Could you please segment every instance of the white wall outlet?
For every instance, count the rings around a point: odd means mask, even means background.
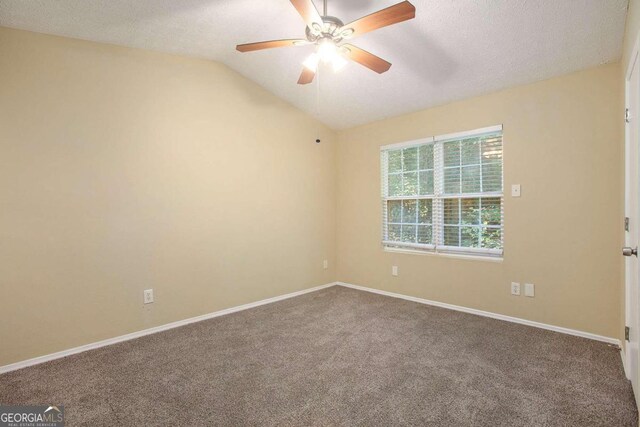
[[[324,260],[323,263],[323,267],[324,269],[328,269],[328,260]]]
[[[392,276],[398,276],[398,266],[392,266],[392,268],[391,272]]]
[[[511,285],[511,295],[519,296],[520,294],[520,284],[516,282],[512,282]]]
[[[534,297],[535,295],[535,285],[530,283],[526,283],[525,286],[525,296],[528,297]]]
[[[512,197],[520,197],[521,195],[521,188],[520,184],[513,184],[511,187],[511,193]]]
[[[145,289],[143,294],[144,300],[144,304],[154,303],[153,289],[147,289],[146,291]]]

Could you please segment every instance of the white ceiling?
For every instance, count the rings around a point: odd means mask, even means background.
[[[319,118],[334,129],[341,129],[525,83],[536,81],[619,60],[621,51],[628,0],[411,0],[417,10],[415,19],[355,38],[351,42],[394,63],[387,73],[379,75],[352,62],[337,75],[327,69],[320,77],[320,103],[316,101],[316,84],[301,86],[296,84],[304,58],[312,51],[310,46],[275,49],[241,54],[234,49],[236,44],[263,40],[304,37],[304,23],[288,0],[0,0],[0,25],[39,32],[213,59],[222,62],[284,99]],[[347,22],[396,3],[401,0],[329,0],[329,13]],[[320,11],[323,2],[315,0]]]

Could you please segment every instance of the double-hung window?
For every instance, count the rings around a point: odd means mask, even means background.
[[[383,246],[391,248],[403,248],[436,252],[458,253],[501,257],[503,252],[503,160],[502,125],[472,131],[427,138],[422,140],[390,145],[381,147],[383,217]]]

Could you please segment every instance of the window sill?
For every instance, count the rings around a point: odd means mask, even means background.
[[[470,261],[480,261],[496,263],[503,263],[503,257],[497,257],[477,255],[459,254],[454,253],[434,252],[427,251],[421,250],[417,250],[402,248],[383,247],[384,252],[408,254],[413,255],[422,255],[440,257],[447,258],[460,259]]]

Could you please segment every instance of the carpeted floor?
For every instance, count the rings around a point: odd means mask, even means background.
[[[242,426],[249,425],[308,426],[330,425],[529,426],[636,426],[638,417],[629,381],[625,379],[618,350],[603,343],[340,287],[332,288],[53,361],[0,376],[0,402],[4,404],[64,404],[68,426],[161,425],[191,426],[206,425]]]

